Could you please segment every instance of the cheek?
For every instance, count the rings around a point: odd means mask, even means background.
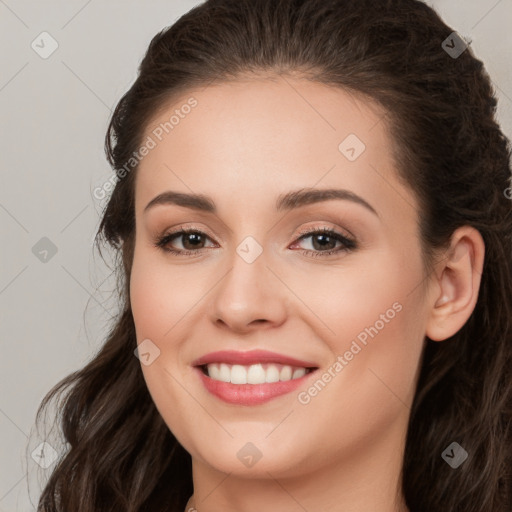
[[[305,390],[304,401],[316,401],[319,411],[329,410],[329,403],[345,404],[339,409],[341,416],[348,410],[359,410],[361,418],[371,415],[375,418],[381,414],[394,414],[412,399],[425,333],[425,307],[419,286],[422,276],[421,258],[409,258],[407,263],[394,254],[379,257],[379,267],[368,262],[361,265],[359,273],[354,269],[334,281],[323,279],[321,286],[329,286],[330,293],[322,296],[319,280],[311,279],[304,287],[304,291],[313,302],[307,302],[314,311],[318,311],[324,327],[323,339],[330,349],[331,359],[328,368],[331,372],[313,389]]]
[[[190,407],[187,396],[177,382],[182,382],[188,369],[180,361],[180,339],[185,339],[184,332],[186,322],[182,321],[190,307],[188,303],[193,297],[183,298],[191,294],[190,289],[184,286],[184,292],[180,291],[183,283],[179,283],[179,272],[171,272],[161,263],[156,262],[152,254],[141,251],[135,253],[130,280],[130,298],[138,344],[149,338],[159,350],[158,356],[148,365],[141,363],[141,369],[149,392],[158,411],[173,433],[180,439],[188,439],[186,425],[190,424],[184,420]],[[182,415],[173,414],[177,407],[182,411]],[[196,295],[193,300],[199,300]]]
[[[130,300],[136,328],[138,341],[145,338],[154,339],[156,343],[168,343],[169,339],[176,333],[175,329],[179,322],[189,315],[204,293],[199,289],[200,281],[190,281],[190,275],[186,275],[180,268],[166,265],[162,258],[142,250],[139,253],[135,252],[130,281]]]
[[[417,306],[413,298],[389,292],[384,300],[370,304],[361,310],[354,305],[339,317],[337,325],[339,335],[330,343],[333,354],[332,363],[307,388],[299,390],[297,398],[297,418],[303,418],[303,429],[311,438],[320,439],[318,454],[308,457],[308,464],[320,466],[333,456],[333,448],[356,453],[398,424],[401,417],[405,423],[412,403],[423,342],[422,325],[417,313]],[[278,433],[274,442],[287,443],[285,431]],[[381,312],[386,320],[380,319]],[[344,434],[339,437],[340,428]]]
[[[328,376],[329,382],[323,389],[321,383],[317,386],[320,390],[313,389],[305,390],[310,394],[317,393],[318,401],[313,407],[319,415],[324,415],[323,421],[331,424],[334,429],[337,422],[350,423],[348,429],[355,437],[357,432],[375,432],[384,428],[400,417],[408,413],[413,399],[422,349],[424,345],[424,320],[419,312],[420,304],[418,298],[403,292],[392,293],[388,292],[379,303],[368,304],[361,311],[355,307],[347,311],[347,316],[342,316],[345,320],[346,333],[338,337],[332,346],[337,361],[330,368],[334,377]],[[340,321],[338,325],[341,333],[344,327]],[[337,404],[336,408],[332,407],[333,402]]]
[[[136,328],[138,341],[144,338],[148,338],[156,340],[160,340],[164,334],[170,327],[171,317],[173,309],[169,303],[169,293],[166,293],[165,281],[155,267],[150,265],[145,264],[143,259],[135,257],[130,280],[130,296],[132,311]]]

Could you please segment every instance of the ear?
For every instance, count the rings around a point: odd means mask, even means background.
[[[449,249],[446,252],[444,257],[436,266],[434,273],[432,290],[429,294],[429,313],[427,321],[425,334],[433,341],[442,341],[457,333],[466,323],[473,311],[478,298],[485,253],[485,243],[479,231],[469,226],[464,226],[455,230],[452,235]]]

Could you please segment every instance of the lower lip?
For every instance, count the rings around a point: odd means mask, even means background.
[[[256,405],[265,403],[279,396],[292,392],[304,383],[305,381],[314,371],[306,374],[302,377],[285,381],[281,381],[273,383],[253,384],[234,384],[215,380],[204,374],[201,368],[196,368],[205,387],[210,393],[224,401],[231,404],[244,405]]]

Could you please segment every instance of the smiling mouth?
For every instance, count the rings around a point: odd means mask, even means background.
[[[246,365],[219,363],[212,363],[199,366],[203,374],[213,380],[221,382],[241,385],[244,384],[269,384],[279,382],[285,382],[301,378],[317,369],[316,367],[302,367],[273,363],[261,363]]]

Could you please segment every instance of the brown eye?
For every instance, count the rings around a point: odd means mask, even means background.
[[[179,231],[168,234],[156,240],[155,245],[163,250],[174,254],[185,255],[191,255],[199,251],[204,248],[205,240],[210,238],[206,234],[198,230],[186,229],[182,229]],[[180,248],[176,249],[168,246],[175,240],[180,240],[183,247],[183,249]]]
[[[336,231],[329,228],[323,228],[304,232],[297,242],[310,238],[312,239],[312,244],[313,250],[305,250],[306,254],[314,257],[323,256],[327,256],[342,252],[347,252],[356,249],[357,245],[355,241],[344,236]],[[342,244],[336,249],[336,243],[337,243]]]

